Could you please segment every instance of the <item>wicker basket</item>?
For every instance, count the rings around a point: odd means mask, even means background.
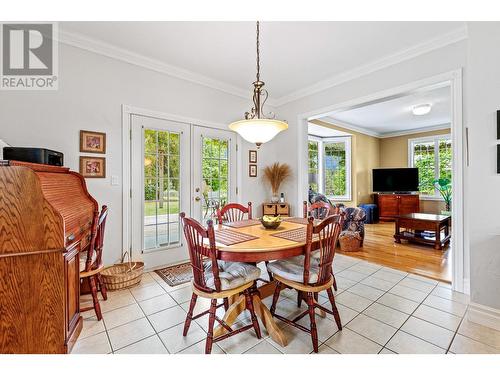
[[[358,236],[352,233],[346,232],[348,233],[343,234],[339,237],[339,241],[340,245],[342,251],[346,252],[350,252],[359,251],[361,247],[361,241],[358,237]]]
[[[128,262],[124,262],[125,254],[121,263],[104,268],[101,273],[102,279],[104,284],[108,290],[116,290],[133,287],[141,282],[144,266],[144,262],[135,262],[130,260],[130,255]]]

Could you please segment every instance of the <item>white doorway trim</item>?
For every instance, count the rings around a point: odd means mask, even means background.
[[[468,234],[465,220],[464,187],[463,183],[465,168],[463,147],[464,127],[463,120],[462,69],[458,69],[427,78],[350,100],[298,115],[297,139],[298,161],[298,185],[297,189],[298,199],[297,203],[300,208],[303,199],[307,194],[307,145],[308,121],[342,110],[350,109],[381,101],[406,95],[411,92],[434,85],[438,86],[449,83],[451,92],[452,114],[451,128],[452,132],[453,156],[453,185],[452,218],[453,225],[452,238],[452,289],[469,294],[470,287],[468,279],[464,279],[465,275],[464,270],[469,264],[469,255]]]
[[[189,131],[192,131],[193,126],[201,126],[229,131],[227,124],[218,123],[174,114],[156,111],[138,107],[122,104],[122,200],[122,257],[124,252],[131,250],[131,238],[132,234],[131,229],[131,176],[131,115],[137,115],[146,116],[161,119],[189,124]],[[241,149],[241,139],[238,135],[237,139],[236,164],[236,181],[237,187],[241,186],[242,180],[242,161],[238,150]],[[237,195],[237,200],[240,201],[240,195]]]

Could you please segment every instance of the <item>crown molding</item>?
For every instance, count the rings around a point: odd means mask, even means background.
[[[274,100],[275,106],[281,106],[299,99],[328,89],[346,82],[374,72],[419,56],[468,38],[466,25],[450,32],[395,53],[345,72],[338,74],[307,87],[298,90]]]
[[[342,121],[339,121],[331,117],[325,117],[317,120],[334,126],[353,131],[370,136],[379,138],[381,134],[375,131],[370,130],[351,123],[346,122]]]
[[[444,124],[440,124],[433,126],[416,128],[408,130],[399,131],[386,133],[382,133],[379,137],[380,139],[414,134],[434,131],[447,129],[451,129],[451,123],[446,123]]]
[[[121,61],[180,79],[194,83],[246,99],[251,100],[251,88],[244,90],[232,85],[165,63],[158,60],[146,57],[123,48],[88,37],[81,34],[60,30],[59,35],[59,42],[68,45]],[[273,106],[272,100],[267,100],[268,104]]]
[[[326,117],[318,120],[323,122],[329,124],[342,128],[349,130],[355,131],[359,133],[381,139],[414,134],[434,131],[447,129],[451,129],[451,124],[449,123],[439,124],[432,126],[416,128],[405,130],[390,132],[382,133],[367,129],[358,125],[337,120],[331,117]]]
[[[68,45],[151,70],[194,83],[246,99],[250,100],[251,89],[246,90],[200,74],[165,63],[156,59],[149,58],[133,52],[99,40],[87,37],[82,34],[59,30],[59,42]],[[273,107],[281,106],[299,99],[322,91],[360,77],[410,59],[457,42],[467,38],[467,29],[465,26],[451,32],[369,63],[334,76],[276,99],[269,97],[266,103]]]

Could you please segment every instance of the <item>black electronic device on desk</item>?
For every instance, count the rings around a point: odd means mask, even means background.
[[[63,166],[64,162],[63,153],[47,149],[41,148],[10,147],[3,147],[3,160],[13,160],[27,162],[50,165],[59,166]]]

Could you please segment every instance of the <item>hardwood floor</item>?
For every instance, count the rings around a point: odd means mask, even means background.
[[[339,253],[350,256],[363,259],[371,262],[427,277],[437,280],[447,282],[451,282],[452,270],[451,263],[452,259],[451,254],[451,247],[447,246],[442,250],[436,250],[431,246],[425,246],[404,241],[400,244],[395,243],[393,238],[395,227],[394,222],[382,222],[378,224],[365,224],[365,238],[362,250],[357,252],[343,252],[338,250]]]

